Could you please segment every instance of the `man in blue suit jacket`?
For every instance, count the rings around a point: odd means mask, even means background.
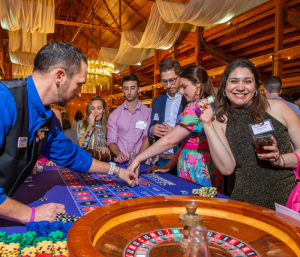
[[[167,93],[159,96],[153,99],[152,108],[151,119],[148,131],[148,139],[145,140],[155,141],[162,137],[171,131],[175,127],[177,118],[183,111],[187,104],[186,99],[182,96],[180,92],[180,88],[179,75],[181,71],[181,66],[177,61],[168,59],[164,61],[160,64],[160,72],[161,78],[160,82],[163,84],[167,91]],[[160,155],[160,157],[156,165],[163,167],[173,158],[179,148],[179,144],[173,148],[167,151]],[[149,145],[150,143],[144,142],[140,152],[144,151]],[[177,171],[176,169],[170,172],[177,175]]]

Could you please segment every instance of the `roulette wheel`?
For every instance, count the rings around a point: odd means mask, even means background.
[[[154,197],[146,197],[128,200],[107,205],[90,212],[78,220],[69,231],[67,242],[70,256],[106,256],[115,257],[120,256],[132,257],[137,256],[141,257],[152,256],[170,256],[175,257],[184,256],[184,252],[180,246],[180,241],[183,236],[182,232],[184,227],[179,220],[180,215],[186,213],[186,205],[192,203],[198,207],[196,213],[203,217],[203,224],[208,231],[209,248],[212,256],[230,256],[239,257],[250,256],[254,257],[261,256],[295,257],[300,255],[300,222],[287,216],[269,209],[264,208],[246,203],[231,200],[189,196],[156,196]]]

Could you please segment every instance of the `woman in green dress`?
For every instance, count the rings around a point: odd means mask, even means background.
[[[236,178],[231,197],[237,200],[273,209],[275,202],[285,206],[289,196],[296,184],[293,171],[297,166],[297,158],[292,152],[291,141],[295,147],[295,152],[300,156],[300,121],[295,112],[285,103],[279,100],[267,100],[259,91],[259,75],[256,66],[247,59],[238,59],[226,67],[222,77],[217,97],[217,108],[216,119],[214,120],[213,112],[206,99],[197,104],[201,111],[200,117],[208,142],[211,154],[215,164],[224,176],[235,173]],[[260,124],[266,121],[273,125],[264,127],[264,134],[272,134],[273,145],[263,147],[268,153],[262,154],[255,153],[253,142],[253,135],[255,131],[253,125]]]

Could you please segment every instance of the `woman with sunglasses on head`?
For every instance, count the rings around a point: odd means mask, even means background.
[[[211,187],[211,181],[210,176],[215,168],[211,158],[205,134],[201,123],[199,123],[199,118],[196,114],[197,104],[201,99],[214,95],[214,91],[212,83],[206,71],[201,66],[193,65],[184,70],[180,75],[181,94],[185,97],[188,103],[189,103],[183,112],[178,118],[176,127],[170,132],[156,142],[146,150],[137,156],[129,168],[135,171],[141,162],[151,157],[161,153],[173,147],[181,141],[181,148],[165,167],[161,168],[156,172],[167,172],[177,164],[178,176],[204,186]]]
[[[106,138],[107,134],[107,121],[109,113],[106,103],[100,96],[95,96],[90,99],[87,105],[86,110],[86,119],[78,122],[77,135],[77,139],[80,146],[86,149],[91,150],[87,152],[90,152],[93,156],[93,157],[97,159],[101,159],[101,155],[109,155],[110,151],[107,146],[107,142]],[[99,150],[100,154],[96,153],[98,157],[94,156],[93,152],[98,152]],[[90,151],[95,149],[96,151]]]
[[[267,100],[259,91],[259,77],[258,70],[253,63],[245,59],[238,59],[226,67],[222,77],[217,97],[218,108],[215,121],[213,111],[206,100],[199,102],[198,106],[201,111],[200,117],[214,162],[223,175],[229,175],[235,172],[236,180],[231,197],[237,200],[273,209],[275,202],[285,206],[288,198],[295,186],[295,178],[292,168],[297,168],[297,158],[293,152],[290,141],[294,144],[296,153],[300,154],[300,120],[294,111],[283,101],[272,99]],[[264,146],[265,153],[255,152],[253,141],[253,135],[272,134],[271,141],[272,146]]]

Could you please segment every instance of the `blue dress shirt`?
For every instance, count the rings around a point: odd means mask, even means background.
[[[175,128],[176,124],[178,113],[182,98],[181,92],[179,91],[180,92],[176,93],[174,98],[172,97],[167,93],[167,99],[165,113],[165,123]],[[172,148],[165,152],[163,153],[165,154],[172,154],[174,153],[173,148]]]
[[[84,173],[90,169],[92,162],[92,156],[69,140],[64,134],[61,128],[60,122],[54,114],[52,121],[52,123],[47,140],[45,143],[41,154],[61,166],[66,167],[74,171]],[[33,80],[30,75],[27,80],[28,113],[29,115],[28,144],[32,141],[35,133],[46,120],[52,116],[52,112],[49,106],[44,106],[37,91]],[[16,121],[17,114],[15,102],[12,94],[9,89],[0,83],[0,149],[2,146],[3,140]],[[0,188],[0,205],[4,202],[7,196],[4,193],[2,188]]]

